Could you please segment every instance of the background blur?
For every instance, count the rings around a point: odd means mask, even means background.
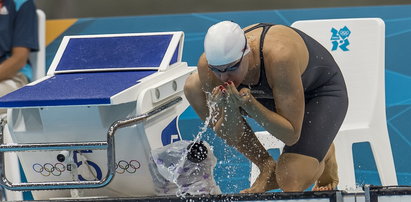
[[[344,7],[351,6],[393,5],[411,4],[411,0],[281,0],[192,0],[35,0],[36,5],[46,13],[48,19],[74,18],[97,17],[120,16],[150,15],[183,13],[212,12],[258,10],[281,9],[306,8]]]

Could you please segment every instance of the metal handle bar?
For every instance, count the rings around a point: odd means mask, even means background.
[[[106,176],[100,180],[86,181],[69,181],[47,182],[36,182],[14,183],[11,182],[6,178],[4,169],[2,168],[0,185],[7,189],[17,191],[47,190],[66,189],[98,188],[105,186],[111,182],[115,174],[115,147],[114,136],[117,129],[134,125],[182,101],[182,97],[177,97],[157,107],[146,113],[130,118],[115,121],[109,128],[107,134],[107,142],[102,141],[78,143],[79,142],[67,143],[40,143],[32,144],[28,143],[24,144],[3,144],[3,128],[6,123],[2,118],[0,125],[0,151],[2,158],[2,163],[4,166],[4,152],[13,152],[51,150],[80,150],[103,149],[107,149],[108,171]]]

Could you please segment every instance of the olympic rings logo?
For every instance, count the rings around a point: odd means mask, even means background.
[[[136,160],[131,160],[128,162],[124,160],[120,160],[119,162],[115,164],[115,167],[116,173],[121,174],[127,172],[131,174],[136,172],[141,166],[140,162]]]
[[[348,31],[342,31],[341,29],[340,34],[341,35],[345,36],[350,34],[351,32],[347,30]]]
[[[66,166],[64,164],[60,163],[55,163],[54,165],[50,163],[46,163],[42,165],[38,163],[34,163],[32,167],[35,172],[38,173],[39,173],[44,176],[51,176],[49,175],[59,176],[66,170]]]
[[[46,177],[51,175],[56,176],[61,176],[63,172],[71,170],[63,164],[58,162],[53,165],[52,163],[44,163],[43,165],[39,163],[33,163],[32,168],[35,172],[40,174]],[[125,173],[126,172],[132,174],[136,172],[141,166],[140,162],[136,160],[131,160],[127,162],[126,160],[121,160],[117,162],[119,163],[115,163],[115,167],[116,173],[121,174]]]

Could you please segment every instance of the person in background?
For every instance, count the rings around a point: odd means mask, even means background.
[[[31,51],[38,51],[38,27],[36,9],[33,0],[0,0],[0,97],[13,91],[27,84],[32,78],[32,73],[29,60],[29,55]],[[0,114],[5,113],[7,109],[0,109]]]
[[[235,148],[251,161],[259,167],[260,174],[251,187],[240,192],[245,193],[259,193],[279,188],[287,192],[303,191],[315,184],[312,190],[328,190],[335,189],[338,183],[337,166],[334,147],[332,143],[345,117],[348,106],[347,90],[343,76],[338,66],[329,52],[315,40],[301,31],[287,26],[263,23],[252,25],[243,29],[238,24],[228,21],[222,21],[209,28],[204,41],[204,52],[199,59],[197,73],[193,74],[186,80],[184,91],[189,102],[200,118],[204,120],[209,116],[218,117],[210,125],[216,133],[220,137],[229,145]],[[277,162],[273,159],[259,141],[243,116],[251,117],[271,134],[286,144]],[[212,109],[208,107],[207,102],[215,103],[217,107]]]

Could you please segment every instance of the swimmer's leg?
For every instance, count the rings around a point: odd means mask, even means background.
[[[276,168],[276,163],[273,158],[269,158],[261,165],[263,166],[259,166],[260,172],[259,176],[258,176],[253,184],[250,188],[240,191],[240,193],[262,193],[271,190],[280,188],[279,187],[276,178],[276,172],[275,174]]]
[[[324,163],[319,161],[315,158],[308,156],[296,153],[283,153],[280,157],[277,166],[276,174],[278,184],[280,188],[285,192],[301,192],[305,190],[311,186],[319,177],[324,169]]]
[[[335,149],[334,144],[332,144],[324,160],[324,170],[319,178],[316,183],[312,190],[315,191],[319,191],[334,190],[336,189],[339,182],[338,173],[338,167],[335,154]]]
[[[348,101],[343,91],[331,91],[336,95],[332,96],[329,92],[322,96],[319,92],[317,96],[310,99],[306,102],[305,114],[300,138],[298,142],[291,146],[285,146],[277,166],[277,181],[283,191],[302,191],[318,181],[317,185],[314,189],[321,187],[321,190],[335,189],[338,183],[337,164],[335,157],[335,150],[332,143],[344,119],[348,105]],[[329,87],[333,86],[325,86],[324,88]]]
[[[336,189],[339,181],[338,177],[337,168],[337,164],[335,156],[335,149],[333,144],[332,144],[323,161],[319,162],[318,159],[308,156],[300,154],[294,153],[284,153],[281,155],[277,165],[277,181],[281,189],[285,192],[300,192],[305,190],[314,183],[316,184],[313,188],[314,191],[320,191],[331,190]]]
[[[240,193],[262,193],[274,189],[278,189],[279,187],[276,180],[276,163],[274,159],[270,156],[268,152],[263,146],[256,136],[252,131],[249,125],[245,123],[246,128],[245,133],[238,138],[238,142],[233,142],[227,141],[228,144],[234,147],[243,154],[259,168],[260,173],[256,180],[250,188],[241,191]]]

